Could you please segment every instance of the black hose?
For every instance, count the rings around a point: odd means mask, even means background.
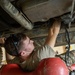
[[[65,26],[65,31],[66,41],[68,45],[67,50],[65,56],[65,61],[68,65],[67,59],[67,55],[68,55],[68,59],[69,61],[69,57],[70,47],[70,40],[69,33],[66,27]]]

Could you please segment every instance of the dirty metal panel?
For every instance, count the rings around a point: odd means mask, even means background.
[[[60,46],[67,45],[65,34],[66,33],[60,33],[57,38],[55,46]],[[37,47],[35,48],[42,47],[40,46],[44,45],[46,39],[46,35],[45,37],[42,37],[38,38],[40,37],[34,38],[33,38],[35,46]],[[75,44],[75,31],[71,32],[69,32],[70,38],[70,42],[71,44]]]
[[[31,38],[43,37],[48,35],[48,32],[50,27],[48,26],[42,26],[44,27],[35,28],[37,29],[28,30],[24,31],[25,34]],[[68,31],[71,32],[75,31],[75,23],[73,24],[72,24],[71,28],[68,28]],[[59,34],[65,33],[65,28],[63,28],[61,29]]]
[[[41,21],[45,21],[49,19],[50,18],[55,17],[61,15],[70,11],[71,9],[72,0],[28,0],[24,2],[23,1],[22,8],[23,12],[25,13],[32,22]]]
[[[65,33],[61,34],[59,34],[57,38],[56,45],[57,46],[66,45],[67,44],[66,39]],[[70,39],[70,43],[73,44],[75,43],[75,31],[71,32],[69,32]]]

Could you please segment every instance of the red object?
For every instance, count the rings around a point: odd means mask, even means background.
[[[75,70],[75,64],[72,64],[72,65],[68,67],[71,71]]]
[[[64,60],[63,62],[60,58],[48,58],[43,60],[39,63],[39,64],[35,71],[31,72],[23,72],[17,64],[9,64],[4,66],[1,71],[1,75],[69,75],[69,72],[67,67],[65,63],[64,64]]]

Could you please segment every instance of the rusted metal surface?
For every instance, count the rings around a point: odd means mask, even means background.
[[[45,21],[49,19],[50,18],[51,18],[62,15],[63,14],[71,11],[72,0],[25,0],[21,5],[23,11],[29,18],[32,22],[41,21]]]

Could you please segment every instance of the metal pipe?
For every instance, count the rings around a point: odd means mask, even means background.
[[[30,30],[30,29],[34,28],[33,27],[32,23],[27,21],[22,15],[10,2],[11,1],[5,0],[0,0],[0,6],[13,18],[21,25],[25,28]]]
[[[73,0],[72,3],[71,13],[70,18],[72,21],[74,11],[75,5],[75,0]],[[71,25],[71,22],[69,22],[69,29]]]

